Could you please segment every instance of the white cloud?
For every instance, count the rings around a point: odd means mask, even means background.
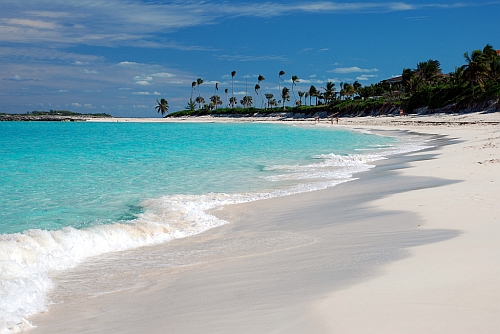
[[[325,80],[317,79],[301,79],[300,78],[299,83],[304,84],[322,84],[326,82]],[[291,79],[289,82],[291,83]]]
[[[151,77],[164,78],[172,78],[177,76],[174,74],[169,73],[165,72],[160,72],[162,73],[157,73],[151,74]]]
[[[151,76],[147,76],[143,74],[143,75],[136,76],[133,78],[134,80],[147,81],[152,81],[153,79],[153,77]]]
[[[337,68],[327,72],[334,73],[344,74],[355,73],[363,73],[378,72],[379,70],[375,68],[371,69],[363,69],[356,66],[352,67],[340,68]]]
[[[140,81],[136,81],[135,84],[146,86],[146,85],[150,85],[150,82],[148,81],[142,80],[138,80]]]
[[[234,19],[240,17],[273,17],[304,13],[330,14],[335,13],[366,13],[408,11],[426,8],[439,8],[448,9],[470,6],[494,6],[497,2],[490,2],[482,4],[468,3],[454,3],[450,4],[393,2],[343,2],[323,1],[279,3],[270,1],[264,2],[218,2],[214,0],[200,1],[151,1],[91,0],[70,1],[56,0],[51,1],[23,0],[20,7],[14,0],[2,4],[2,12],[7,14],[8,19],[0,20],[0,42],[25,42],[30,41],[38,43],[54,42],[59,44],[116,45],[131,45],[155,48],[200,49],[200,47],[179,45],[174,42],[152,41],[150,35],[157,32],[166,33],[182,28],[215,24],[224,19]],[[237,56],[235,59],[242,61],[268,59],[268,57]],[[279,60],[282,56],[270,56]],[[128,62],[122,62],[124,66]]]
[[[356,80],[360,80],[364,81],[369,80],[369,79],[379,77],[376,75],[361,75],[356,78]]]
[[[136,95],[152,95],[148,92],[134,92],[131,94]]]
[[[119,66],[134,66],[139,64],[135,62],[124,61],[117,64]]]
[[[162,94],[160,93],[156,91],[152,94],[157,96],[160,95]]]
[[[95,108],[91,105],[93,104],[84,104],[84,107],[89,108]]]
[[[133,105],[133,108],[140,109],[150,108],[148,107],[150,106],[145,105]]]
[[[78,103],[72,103],[71,106],[74,107],[81,107],[82,105]]]

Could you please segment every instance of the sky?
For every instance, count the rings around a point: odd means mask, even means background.
[[[312,84],[320,90],[329,81],[334,82],[338,91],[340,82],[352,83],[357,80],[363,85],[369,85],[401,74],[403,68],[415,68],[417,63],[431,59],[440,61],[443,72],[447,73],[464,64],[464,53],[483,48],[487,43],[500,50],[500,1],[455,2],[451,1],[365,1],[349,2],[292,0],[282,1],[247,1],[77,0],[0,0],[0,112],[21,113],[37,110],[69,110],[82,113],[106,113],[119,117],[160,117],[155,109],[157,99],[165,98],[169,103],[169,112],[184,110],[193,92],[193,98],[198,96],[198,86],[192,93],[191,83],[200,77],[204,82],[199,89],[206,101],[217,92],[226,106],[225,88],[232,95],[231,71],[237,71],[234,80],[234,94],[239,100],[247,93],[253,96],[258,74],[266,78],[260,84],[262,93],[279,94],[278,87],[292,87],[291,78],[294,74],[300,79],[293,91],[307,91]],[[257,107],[261,106],[261,96],[256,96]],[[286,73],[279,82],[279,71]]]

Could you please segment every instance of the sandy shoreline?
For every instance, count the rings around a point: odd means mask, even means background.
[[[125,333],[157,332],[180,333],[214,332],[221,333],[308,333],[495,333],[500,326],[500,289],[497,284],[500,274],[500,210],[497,205],[500,198],[500,113],[460,115],[346,118],[333,125],[323,120],[318,126],[414,131],[448,136],[434,138],[438,148],[392,158],[360,176],[359,180],[325,190],[228,207],[217,214],[233,223],[209,231],[199,236],[148,249],[148,256],[158,262],[175,260],[181,265],[171,268],[152,267],[140,277],[134,276],[133,267],[142,265],[141,251],[121,252],[115,260],[125,262],[123,271],[113,277],[113,285],[122,284],[123,291],[92,297],[74,294],[84,276],[91,284],[107,284],[98,276],[107,263],[97,260],[78,269],[59,283],[61,290],[55,300],[65,302],[53,306],[48,312],[29,319],[37,326],[32,333]]]

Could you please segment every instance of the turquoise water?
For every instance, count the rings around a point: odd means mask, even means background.
[[[0,196],[2,200],[0,210],[0,233],[21,232],[28,229],[59,229],[65,226],[83,227],[91,225],[134,219],[136,214],[142,211],[140,204],[142,200],[163,195],[221,192],[229,193],[265,190],[281,186],[277,184],[271,184],[264,178],[277,172],[265,168],[274,165],[307,164],[315,155],[333,153],[344,155],[353,153],[355,149],[393,143],[392,138],[341,131],[263,124],[158,124],[142,123],[138,124],[122,123],[25,123],[0,123],[1,134],[0,163]]]
[[[27,316],[43,311],[48,306],[47,291],[53,286],[48,274],[54,270],[62,270],[75,266],[91,256],[148,245],[193,235],[226,223],[209,214],[209,210],[226,205],[320,189],[351,180],[354,174],[371,168],[370,162],[394,153],[420,149],[419,144],[366,133],[337,130],[330,127],[243,123],[82,123],[0,122],[0,255],[0,333],[9,332],[21,326]]]

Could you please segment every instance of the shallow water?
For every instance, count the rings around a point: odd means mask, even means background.
[[[195,234],[225,223],[208,214],[208,210],[232,203],[238,203],[324,188],[352,179],[353,173],[368,170],[370,161],[382,159],[389,154],[422,149],[421,138],[406,137],[405,141],[366,133],[335,130],[310,126],[301,127],[274,124],[112,123],[27,123],[0,123],[0,253],[0,332],[6,332],[22,322],[26,316],[42,311],[47,305],[46,291],[53,285],[48,275],[51,271],[73,267],[91,256],[153,244]]]

